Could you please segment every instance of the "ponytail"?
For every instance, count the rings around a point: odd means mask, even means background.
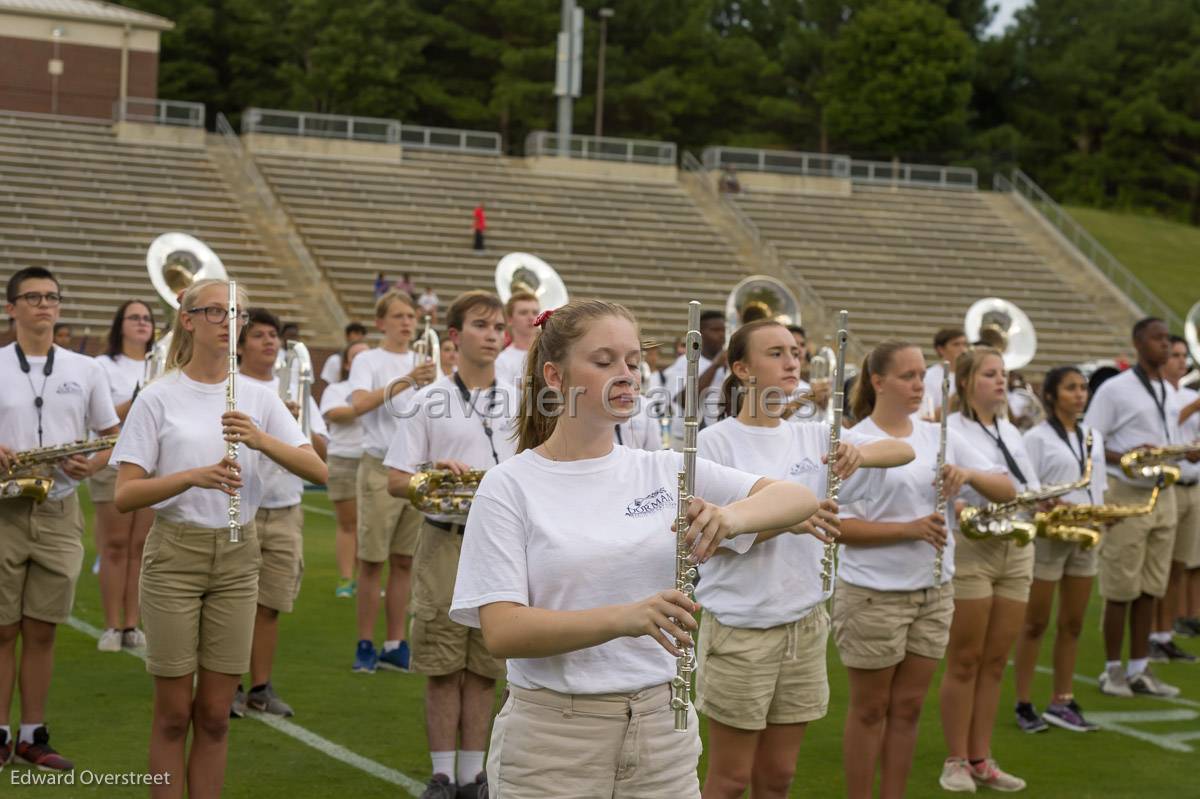
[[[875,347],[864,359],[861,371],[855,380],[851,394],[850,411],[856,420],[861,421],[869,417],[874,411],[877,399],[876,393],[872,380],[873,375],[885,375],[889,372],[896,354],[906,349],[915,348],[914,344],[904,341],[892,339],[884,341]]]

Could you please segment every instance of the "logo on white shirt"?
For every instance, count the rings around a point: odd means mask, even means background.
[[[627,517],[634,517],[653,514],[668,506],[673,505],[675,501],[672,495],[663,487],[659,487],[645,497],[633,501],[627,505],[625,513]]]
[[[83,388],[79,383],[72,381],[65,381],[57,388],[56,393],[61,395],[64,394],[83,394]]]
[[[806,456],[802,461],[791,464],[789,468],[789,475],[795,475],[805,473],[814,472],[821,469],[821,465]]]

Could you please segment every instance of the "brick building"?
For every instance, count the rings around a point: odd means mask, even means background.
[[[157,98],[158,58],[161,32],[173,28],[173,23],[161,17],[97,0],[0,0],[0,109],[109,119],[113,117],[114,104],[121,98]]]

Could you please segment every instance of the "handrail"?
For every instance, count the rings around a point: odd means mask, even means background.
[[[572,135],[569,139],[570,157],[591,160],[616,161],[673,166],[676,162],[677,146],[672,142],[578,135]],[[531,131],[525,139],[525,156],[555,156],[559,154],[559,134],[549,131]]]
[[[1011,180],[998,172],[993,176],[993,190],[1016,193],[1026,201],[1023,205],[1032,214],[1036,214],[1058,230],[1077,251],[1079,255],[1091,263],[1103,274],[1143,313],[1163,318],[1173,330],[1182,331],[1184,326],[1183,319],[1101,244],[1023,171],[1014,168]]]
[[[398,144],[401,140],[401,124],[398,120],[382,118],[328,114],[250,107],[242,113],[242,133],[263,133],[339,139],[392,144]]]
[[[496,132],[401,124],[400,133],[402,145],[410,148],[436,151],[457,152],[472,154],[502,155],[502,139],[500,134]]]
[[[850,160],[850,174],[852,181],[860,183],[934,187],[975,191],[978,186],[977,172],[974,168],[882,161]]]
[[[125,97],[124,102],[118,100],[113,102],[113,120],[118,122],[125,121],[200,128],[204,127],[206,112],[205,105],[201,103],[150,98]]]
[[[828,177],[849,177],[851,164],[849,156],[796,151],[716,146],[709,146],[702,151],[702,162],[707,169],[722,169],[728,166],[751,171],[784,173]]]

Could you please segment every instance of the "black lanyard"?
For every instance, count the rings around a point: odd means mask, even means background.
[[[1080,477],[1085,473],[1087,454],[1085,450],[1084,437],[1082,426],[1077,424],[1075,431],[1080,453],[1077,454],[1061,421],[1055,417],[1051,417],[1049,423],[1059,437],[1066,445],[1068,449],[1075,458],[1080,468]]]
[[[994,441],[1000,450],[1004,458],[1009,471],[1023,486],[1027,484],[1027,481],[1010,451],[1004,442],[1002,438],[998,424],[995,420],[993,422],[996,432],[994,436],[983,423],[976,420],[985,433]]]
[[[620,424],[615,424],[614,428],[617,444],[623,446],[623,438]]]
[[[34,396],[34,403],[37,414],[37,423],[38,445],[40,449],[43,445],[43,414],[44,398],[47,382],[53,370],[55,355],[55,346],[51,345],[42,370],[44,377],[40,393],[34,389],[33,381],[31,375],[31,366],[19,343],[14,343],[16,353],[22,372],[26,375],[31,392]]]
[[[1132,370],[1137,377],[1139,381],[1150,395],[1154,402],[1159,414],[1166,436],[1166,443],[1170,443],[1171,437],[1169,425],[1167,421],[1166,406],[1166,402],[1167,390],[1164,382],[1160,376],[1158,381],[1162,389],[1162,398],[1155,392],[1146,373],[1139,365],[1135,365]]]
[[[488,441],[492,456],[495,464],[499,465],[499,457],[494,445],[493,432],[491,424],[491,417],[497,400],[496,381],[493,380],[488,390],[488,400],[487,409],[482,418],[482,426]],[[459,374],[455,372],[453,377],[465,403],[471,408],[467,412],[468,418],[476,408],[469,389],[462,380]]]

